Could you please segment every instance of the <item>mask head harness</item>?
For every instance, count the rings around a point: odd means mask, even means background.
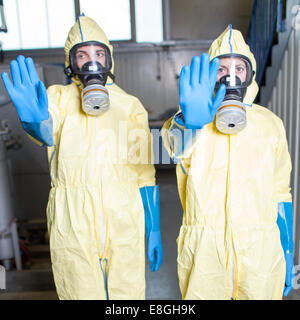
[[[77,76],[83,85],[83,89],[81,93],[82,97],[82,109],[87,115],[98,116],[107,111],[110,105],[109,92],[105,86],[108,76],[114,81],[114,76],[110,71],[112,67],[112,60],[110,50],[105,44],[95,41],[86,41],[73,46],[70,51],[69,56],[70,65],[64,69],[65,73],[68,77]]]
[[[115,76],[111,72],[112,64],[112,60],[110,51],[107,45],[103,43],[96,41],[89,41],[85,42],[82,42],[75,45],[70,49],[69,56],[69,66],[64,69],[64,73],[70,78],[71,78],[77,75],[79,79],[83,84],[85,86],[95,83],[99,83],[104,86],[106,84],[108,75],[114,82]],[[104,66],[96,60],[92,60],[85,63],[80,67],[78,67],[78,63],[76,55],[77,52],[81,47],[94,46],[100,47],[104,50],[105,54],[105,64]]]
[[[243,102],[248,87],[252,82],[254,73],[251,62],[248,57],[238,54],[225,54],[217,57],[220,59],[220,64],[218,74],[219,79],[215,86],[216,92],[223,83],[226,87],[226,91],[224,99],[219,108],[216,114],[216,126],[219,131],[225,134],[236,134],[245,128],[247,123],[246,108]]]
[[[231,53],[232,54],[226,54],[218,56],[221,63],[221,59],[225,59],[236,60],[240,61],[240,64],[237,64],[233,70],[229,70],[227,74],[223,76],[216,82],[215,89],[218,90],[221,84],[225,84],[226,92],[224,100],[237,100],[242,102],[246,94],[247,88],[252,82],[255,72],[252,68],[252,64],[249,58],[243,55]],[[243,72],[244,78],[242,82],[241,76]],[[220,62],[220,69],[222,66]]]

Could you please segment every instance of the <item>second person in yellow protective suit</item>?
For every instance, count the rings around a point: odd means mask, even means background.
[[[152,151],[151,136],[148,124],[147,112],[137,98],[126,93],[113,82],[113,67],[112,48],[102,29],[89,17],[81,16],[70,30],[65,46],[66,62],[66,72],[74,81],[68,85],[53,85],[46,91],[43,84],[38,77],[31,58],[20,57],[11,63],[13,86],[6,73],[1,76],[19,114],[22,125],[28,134],[48,147],[51,181],[51,187],[47,209],[47,218],[53,274],[59,299],[145,299],[145,221],[148,244],[148,254],[152,271],[158,271],[163,259],[159,221],[159,203],[158,186],[155,186],[155,170],[151,161]]]
[[[178,158],[177,171],[178,189],[184,213],[178,241],[178,275],[182,299],[281,299],[285,284],[286,267],[292,267],[290,263],[285,264],[285,255],[281,243],[281,231],[276,224],[280,205],[291,205],[290,181],[291,163],[283,124],[280,118],[266,108],[253,103],[258,91],[254,75],[256,64],[254,57],[239,31],[232,29],[230,25],[212,44],[207,54],[193,58],[191,68],[183,67],[180,79],[180,111],[165,123],[162,132],[164,143],[171,157]],[[219,84],[218,91],[213,95],[216,79]],[[180,132],[193,131],[185,134],[183,141]],[[240,99],[234,98],[242,94]]]

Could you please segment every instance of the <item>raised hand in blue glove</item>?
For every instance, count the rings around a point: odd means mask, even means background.
[[[53,146],[52,125],[52,120],[49,116],[47,91],[42,81],[40,80],[31,57],[24,59],[24,56],[18,56],[17,60],[13,60],[10,65],[11,69],[12,83],[7,73],[3,72],[1,76],[7,91],[12,101],[15,106],[23,127],[26,132],[38,140],[49,146]]]
[[[160,227],[160,217],[159,194],[159,186],[147,186],[139,189],[142,197],[145,215],[145,221],[146,235],[148,242],[148,258],[150,262],[150,267],[151,271],[158,271],[163,261],[163,253],[161,240]]]
[[[188,128],[193,129],[200,129],[205,125],[212,122],[214,119],[215,115],[223,100],[226,92],[225,85],[221,85],[214,98],[214,90],[220,62],[218,58],[213,59],[210,64],[210,56],[205,52],[201,57],[201,61],[198,56],[193,57],[190,66],[184,66],[181,71],[179,82],[179,100],[183,118],[184,125]]]
[[[10,64],[13,83],[10,80],[8,74],[4,72],[1,76],[7,91],[13,102],[20,118],[21,122],[39,123],[49,118],[47,93],[43,82],[39,78],[31,58],[24,58],[24,56],[18,56],[17,60],[13,60]]]

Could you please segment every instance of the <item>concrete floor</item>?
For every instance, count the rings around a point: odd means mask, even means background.
[[[164,263],[158,272],[154,273],[150,272],[148,261],[146,261],[146,279],[147,283],[146,296],[147,300],[181,300],[180,291],[178,285],[176,260],[177,254],[177,248],[176,241],[181,223],[182,211],[177,191],[175,169],[167,169],[165,170],[157,170],[157,182],[160,186],[161,222],[162,239],[164,251]],[[29,247],[32,258],[31,264],[29,269],[22,271],[11,271],[7,272],[6,281],[6,290],[0,290],[0,300],[58,300],[55,290],[50,261],[49,248],[47,244],[40,245],[36,244]],[[293,290],[285,300],[300,300],[300,290]]]

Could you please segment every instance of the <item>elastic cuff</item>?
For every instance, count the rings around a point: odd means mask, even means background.
[[[180,112],[176,114],[173,119],[176,124],[182,128],[180,129],[192,129],[199,130],[203,128],[202,126],[196,126],[188,124],[187,125],[184,119],[184,116],[182,112]]]
[[[178,125],[176,126],[178,126],[183,129],[185,129],[186,128],[184,120],[184,116],[183,116],[182,112],[178,113],[173,117],[174,122]]]
[[[43,146],[54,146],[53,136],[52,131],[53,125],[52,118],[50,115],[49,118],[39,123],[37,122],[21,122],[22,125],[25,131],[31,136],[42,143],[43,143]]]

